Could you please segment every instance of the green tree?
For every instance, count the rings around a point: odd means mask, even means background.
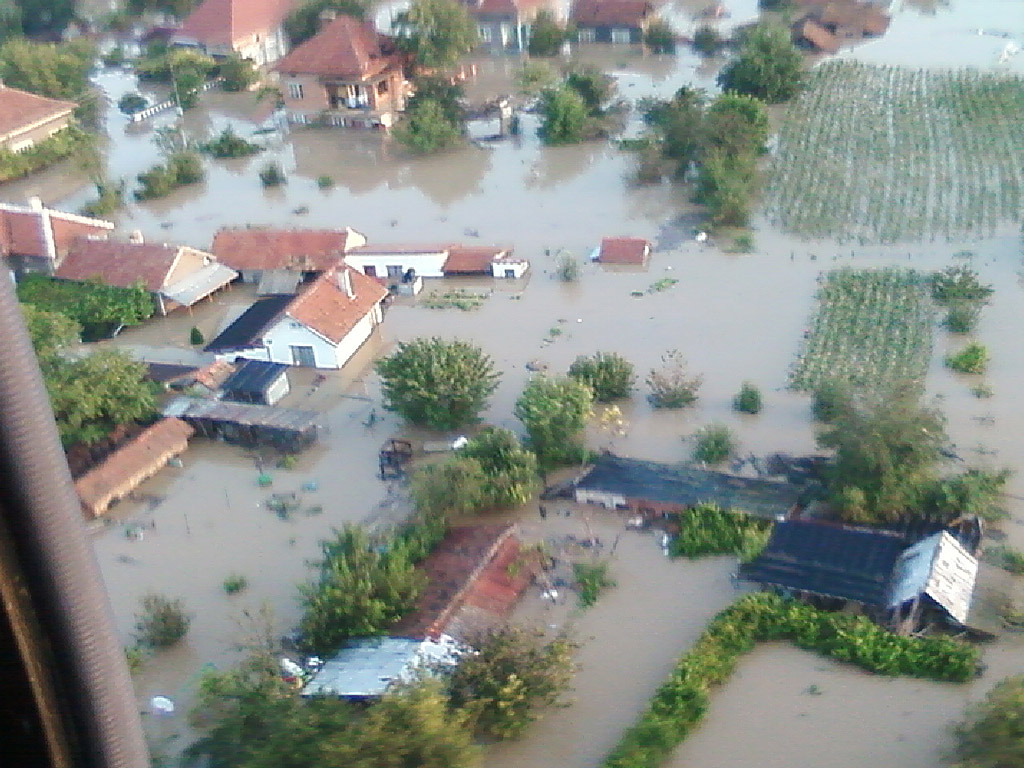
[[[745,226],[748,222],[751,209],[751,200],[756,179],[756,165],[751,155],[732,155],[720,150],[713,150],[702,157],[696,183],[695,200],[707,206],[712,224],[724,226]]]
[[[517,74],[515,79],[517,91],[525,96],[536,96],[546,89],[552,87],[557,80],[557,73],[548,62],[527,60]]]
[[[32,36],[47,37],[51,39],[59,38],[67,26],[75,18],[75,0],[15,0],[21,11],[22,28],[25,34]]]
[[[441,69],[452,66],[463,56],[471,51],[478,41],[477,25],[469,15],[466,6],[456,0],[413,0],[409,9],[398,16],[396,26],[400,34],[400,41],[414,57],[416,67],[426,69]]]
[[[86,40],[60,44],[31,42],[22,38],[11,38],[0,47],[0,75],[5,85],[52,98],[78,100],[84,96],[89,86],[88,78],[95,54],[94,48]]]
[[[407,108],[402,122],[394,131],[395,138],[410,150],[418,154],[429,154],[453,147],[460,142],[462,136],[461,127],[448,119],[441,104],[431,99],[423,99]]]
[[[184,19],[199,4],[200,0],[128,0],[127,7],[128,13],[136,17],[148,12],[165,13],[180,19]]]
[[[375,364],[376,371],[381,376],[385,407],[398,413],[412,423],[438,429],[455,429],[474,422],[497,387],[500,375],[494,368],[491,358],[478,347],[460,340],[446,341],[438,337],[415,339],[409,342],[400,342],[395,352]]]
[[[413,475],[411,492],[417,509],[430,512],[467,514],[479,511],[487,506],[489,493],[488,488],[489,480],[480,462],[472,457],[457,455],[443,462],[424,466]]]
[[[323,559],[320,564],[318,581],[299,587],[304,611],[300,623],[303,647],[312,652],[326,654],[337,650],[347,638],[380,634],[412,608],[426,578],[415,569],[404,548],[373,540],[362,527],[346,524],[333,540],[322,542]]]
[[[725,93],[715,98],[707,110],[704,118],[702,144],[705,151],[720,151],[731,156],[755,156],[763,153],[770,129],[768,116],[764,103],[757,98],[735,93]]]
[[[245,91],[257,81],[257,75],[252,61],[233,54],[219,63],[219,73],[222,79],[222,86],[225,91],[232,92],[238,92]]]
[[[509,430],[496,427],[487,427],[459,451],[460,455],[478,461],[485,476],[484,491],[488,506],[501,508],[518,506],[526,503],[538,489],[539,484],[537,458],[532,452],[524,448],[515,434]]]
[[[147,98],[136,92],[129,92],[120,97],[117,104],[119,111],[128,116],[132,115],[145,109],[149,106],[149,102]]]
[[[339,15],[348,15],[362,20],[365,16],[368,5],[362,0],[310,0],[295,7],[284,21],[284,28],[293,48],[311,38],[319,32],[323,25],[320,18],[324,11],[333,11]]]
[[[539,56],[550,57],[558,54],[563,44],[568,38],[568,29],[559,23],[551,12],[547,10],[539,10],[533,22],[528,45],[528,50],[531,56]]]
[[[711,464],[718,464],[731,457],[736,452],[736,441],[731,431],[726,425],[719,423],[711,423],[697,431],[693,457],[695,461]]]
[[[459,126],[460,130],[465,117],[464,100],[464,88],[461,83],[453,82],[445,76],[419,74],[412,81],[413,94],[407,102],[407,110],[414,109],[421,103],[425,101],[434,101],[441,105],[446,119],[454,125]]]
[[[567,464],[580,462],[585,456],[584,441],[584,431],[587,420],[591,414],[593,395],[589,386],[569,377],[554,379],[541,376],[531,379],[515,405],[515,415],[525,426],[529,437],[528,445],[536,453],[540,467],[547,469]]]
[[[152,316],[155,308],[152,296],[146,288],[140,285],[127,288],[104,285],[100,283],[64,281],[37,274],[24,276],[17,288],[18,297],[24,304],[32,304],[38,309],[62,313],[79,323],[84,329],[86,338],[101,338],[119,326],[138,324]]]
[[[632,391],[635,381],[634,366],[618,353],[599,352],[590,357],[580,356],[571,364],[567,375],[588,385],[592,390],[596,401],[605,402],[628,397]]]
[[[588,116],[586,104],[577,91],[564,85],[543,91],[541,95],[540,111],[542,116],[542,123],[538,133],[545,143],[552,145],[575,143],[583,140]]]
[[[613,78],[593,67],[583,66],[570,71],[565,80],[565,85],[576,92],[582,97],[589,114],[593,116],[599,116],[604,112],[605,108],[615,95],[616,89],[615,82]]]
[[[644,44],[655,53],[671,54],[675,52],[677,34],[671,23],[664,19],[656,18],[648,24],[644,34]]]
[[[650,125],[659,138],[663,155],[676,163],[678,175],[683,176],[697,157],[702,145],[703,129],[703,113],[706,96],[702,90],[684,86],[669,101],[649,100],[640,105],[645,122]]]
[[[0,42],[12,37],[16,37],[22,35],[22,16],[21,9],[15,0],[0,0]]]
[[[57,362],[57,354],[60,350],[78,342],[81,336],[81,325],[63,313],[38,308],[30,304],[22,304],[21,306],[28,332],[38,359],[44,368],[48,363]]]
[[[802,56],[793,43],[789,31],[783,27],[762,23],[747,34],[737,55],[722,70],[718,77],[718,83],[724,91],[732,91],[756,97],[768,103],[778,103],[792,98],[800,89],[803,78],[803,65]]]
[[[750,382],[743,382],[739,393],[734,397],[733,404],[734,410],[744,413],[753,414],[758,414],[762,409],[762,396],[758,387]]]
[[[1024,764],[1024,676],[1014,676],[1002,680],[990,690],[983,701],[971,705],[967,708],[965,719],[954,728],[957,743],[954,756],[956,768],[1012,768]]]
[[[192,618],[185,608],[182,599],[171,599],[161,595],[152,593],[143,596],[140,601],[140,611],[136,617],[136,640],[140,646],[158,649],[165,648],[175,645],[186,635],[190,627]]]
[[[479,735],[500,739],[514,738],[522,734],[526,727],[538,717],[537,710],[542,707],[555,705],[568,687],[574,671],[573,655],[577,645],[563,634],[546,643],[541,634],[513,626],[506,626],[472,641],[477,653],[464,656],[449,678],[448,687],[452,706],[466,713],[473,728]]]
[[[707,56],[713,56],[721,49],[726,42],[719,33],[716,28],[707,24],[700,26],[695,30],[692,43],[693,47],[699,54]]]

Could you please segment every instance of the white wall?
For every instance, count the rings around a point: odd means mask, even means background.
[[[268,389],[266,393],[266,401],[268,405],[274,405],[290,392],[290,386],[287,374],[279,377]]]
[[[403,274],[409,269],[414,269],[417,275],[424,277],[443,277],[442,269],[447,257],[447,252],[442,251],[411,253],[376,254],[362,249],[358,251],[346,253],[344,258],[346,264],[366,274],[366,267],[371,266],[375,268],[377,277],[388,279],[387,266],[400,266]],[[400,278],[390,278],[396,281]]]
[[[575,499],[577,503],[584,503],[588,504],[601,505],[609,509],[614,509],[619,506],[625,506],[627,502],[624,496],[599,491],[575,488]]]
[[[505,270],[512,270],[514,273],[513,277],[517,279],[521,278],[527,271],[529,267],[529,262],[525,261],[503,262],[492,262],[492,275],[496,278],[506,278]]]
[[[313,348],[316,367],[336,369],[342,367],[368,338],[377,324],[382,321],[382,313],[378,303],[373,310],[360,320],[339,344],[335,345],[286,315],[266,333],[263,340],[269,350],[270,361],[293,365],[291,346],[309,346]],[[249,358],[248,353],[244,352],[238,355]]]

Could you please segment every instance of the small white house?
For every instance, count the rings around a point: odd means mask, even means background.
[[[345,254],[345,263],[372,277],[377,277],[397,286],[410,282],[417,278],[433,278],[455,276],[489,276],[497,278],[521,278],[529,268],[529,261],[515,257],[511,249],[499,246],[467,246],[456,244],[443,245],[367,245],[355,248]]]
[[[306,367],[337,369],[342,367],[366,340],[383,319],[382,304],[389,291],[379,282],[348,266],[329,269],[297,296],[274,296],[258,301],[216,337],[206,349],[221,358],[259,360]]]

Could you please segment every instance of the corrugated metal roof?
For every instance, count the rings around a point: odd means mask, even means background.
[[[910,547],[902,553],[894,569],[888,604],[895,607],[922,594],[928,595],[961,624],[966,623],[978,570],[978,563],[952,535],[944,531],[928,537]]]
[[[318,412],[264,405],[179,397],[172,400],[166,404],[162,412],[164,416],[175,416],[186,420],[193,419],[236,424],[241,426],[262,427],[301,431],[315,426],[319,417]]]
[[[222,388],[228,398],[238,395],[247,396],[260,396],[266,393],[270,388],[280,377],[285,375],[289,367],[285,364],[251,360],[246,360],[240,364],[239,368],[225,381]]]
[[[236,271],[222,264],[215,262],[211,262],[195,272],[163,289],[161,294],[183,306],[191,306],[198,301],[232,282],[239,275]]]

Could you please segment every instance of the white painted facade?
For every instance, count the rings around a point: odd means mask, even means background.
[[[290,389],[290,385],[288,377],[286,373],[282,373],[271,385],[267,390],[265,394],[265,401],[267,405],[274,405],[289,393]]]
[[[529,269],[529,262],[525,260],[511,259],[503,259],[492,262],[491,266],[493,277],[504,279],[521,279]]]
[[[577,487],[575,490],[575,500],[577,503],[597,505],[603,506],[607,509],[614,509],[627,506],[627,501],[624,496],[597,490],[583,489]]]
[[[443,277],[443,267],[448,257],[448,250],[435,250],[400,252],[375,252],[370,248],[345,253],[345,263],[367,275],[391,281],[399,282],[404,274],[410,269],[415,270],[416,275],[426,278],[435,277]]]

